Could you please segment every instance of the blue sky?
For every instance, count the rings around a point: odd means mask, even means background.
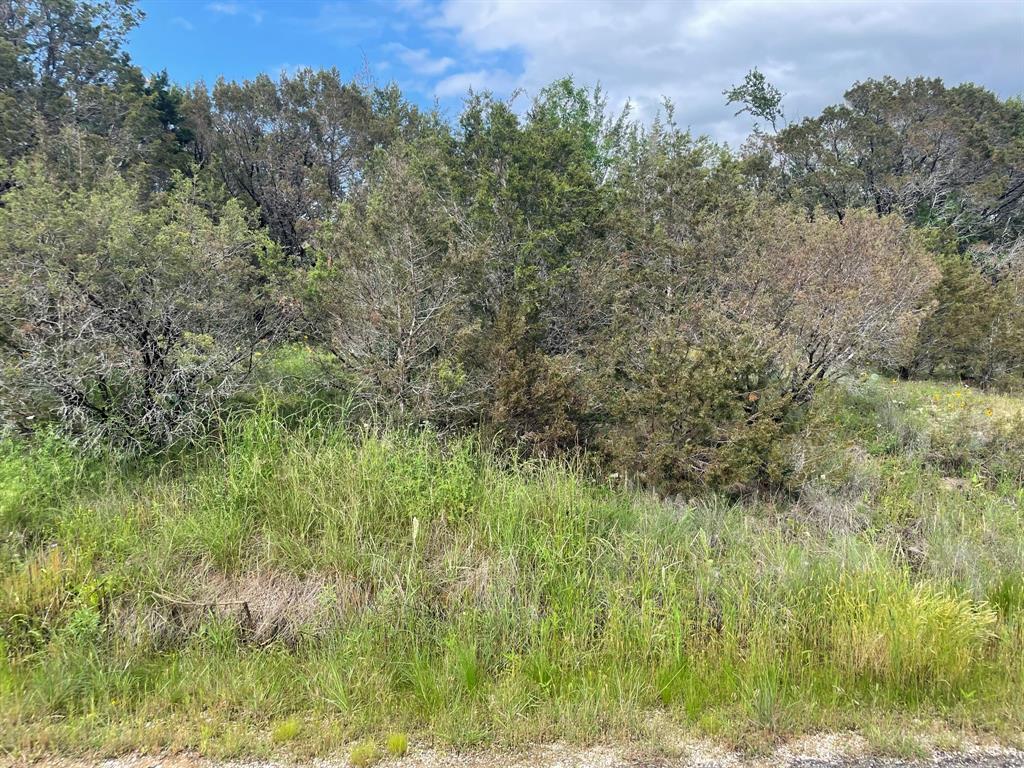
[[[174,80],[189,83],[203,78],[210,85],[221,75],[229,79],[251,78],[264,71],[274,75],[302,67],[337,67],[345,78],[368,75],[377,82],[397,81],[410,98],[428,107],[437,100],[448,113],[455,114],[472,79],[465,72],[487,73],[477,79],[478,84],[508,93],[515,73],[523,70],[518,50],[475,50],[460,43],[455,30],[441,24],[439,4],[377,0],[354,2],[224,0],[212,3],[199,0],[144,0],[139,4],[147,17],[130,37],[129,48],[134,60],[148,72],[166,68]]]
[[[746,71],[756,65],[785,92],[787,117],[797,120],[841,99],[842,92],[856,80],[888,74],[903,77],[919,74],[942,77],[949,83],[976,81],[1005,97],[1024,93],[1024,0],[949,0],[945,2],[857,0],[767,2],[759,0],[561,0],[368,0],[361,2],[230,0],[141,0],[146,19],[130,38],[129,51],[147,72],[166,68],[175,81],[238,79],[305,66],[338,68],[346,78],[366,71],[377,82],[396,80],[409,97],[425,105],[437,100],[452,115],[469,86],[506,95],[519,88],[530,94],[555,78],[570,73],[589,85],[600,81],[615,107],[630,99],[641,118],[655,115],[663,95],[676,102],[678,119],[695,130],[736,144],[751,126],[722,103],[721,90],[741,80]]]

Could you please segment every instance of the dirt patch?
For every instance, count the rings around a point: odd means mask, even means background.
[[[241,642],[262,646],[275,640],[293,644],[301,636],[316,636],[326,629],[367,608],[371,598],[370,590],[349,579],[329,579],[320,575],[301,577],[278,571],[256,571],[232,577],[208,568],[188,575],[188,582],[194,585],[187,596],[158,590],[116,608],[117,622],[124,634],[147,638],[160,648],[180,645],[212,619],[236,625]]]

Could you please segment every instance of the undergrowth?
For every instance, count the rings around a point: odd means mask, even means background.
[[[378,742],[395,754],[424,741],[445,745],[636,736],[657,723],[740,742],[826,728],[869,730],[913,717],[1012,735],[1024,726],[1024,534],[1019,402],[954,388],[868,379],[821,398],[807,433],[791,447],[794,465],[786,486],[759,498],[664,500],[588,477],[579,466],[498,458],[475,440],[357,426],[323,412],[286,419],[267,403],[237,417],[205,449],[144,467],[79,454],[55,437],[0,447],[0,749],[18,752],[193,748],[212,755],[339,752],[376,760]]]

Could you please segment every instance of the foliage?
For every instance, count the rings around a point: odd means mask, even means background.
[[[667,323],[648,334],[643,351],[633,350],[631,343],[608,377],[610,424],[600,442],[611,468],[628,473],[640,483],[667,492],[689,491],[705,484],[734,491],[745,490],[760,481],[776,478],[785,470],[785,459],[774,449],[792,420],[768,378],[772,365],[749,339],[733,338],[722,327],[699,321],[685,328]]]
[[[276,337],[287,314],[266,278],[280,256],[274,244],[252,226],[238,204],[228,203],[213,220],[197,197],[194,185],[182,178],[175,189],[150,205],[139,204],[140,190],[113,175],[92,190],[64,189],[39,168],[28,164],[21,171],[0,212],[0,299],[2,303],[0,400],[5,421],[25,430],[34,420],[53,421],[91,441],[103,441],[131,451],[161,445],[194,433],[240,385],[253,368],[254,354]]]
[[[973,253],[960,253],[942,231],[932,234],[932,248],[937,251],[941,277],[931,296],[932,308],[924,320],[909,371],[920,377],[942,377],[991,385],[1014,386],[1024,373],[1024,282],[1015,265],[997,275],[987,274]]]
[[[140,19],[131,2],[17,2],[4,6],[0,77],[16,97],[0,126],[4,154],[5,302],[3,393],[6,420],[23,432],[56,419],[94,442],[140,450],[198,434],[227,400],[253,402],[261,397],[248,375],[265,349],[275,361],[297,349],[320,368],[292,398],[351,403],[366,418],[449,431],[473,429],[521,457],[582,453],[591,464],[673,492],[705,485],[734,491],[774,485],[790,470],[783,455],[822,383],[868,368],[1014,387],[1024,369],[1024,304],[1020,277],[1022,115],[1019,101],[1002,100],[979,86],[886,78],[858,83],[821,115],[782,127],[782,95],[757,68],[723,95],[774,131],[757,129],[740,154],[679,128],[673,104],[646,122],[610,112],[604,94],[565,77],[542,89],[523,108],[487,93],[471,93],[453,125],[410,104],[395,86],[343,80],[338,71],[311,69],[181,90],[163,73],[145,79],[123,51],[125,36]]]
[[[868,205],[880,214],[896,212],[920,222],[943,222],[951,225],[959,238],[1010,243],[1020,235],[1022,223],[1021,139],[1024,128],[1024,112],[1013,101],[1000,101],[994,94],[970,83],[949,89],[939,80],[886,78],[858,83],[845,94],[846,104],[828,107],[819,117],[808,118],[781,131],[776,140],[784,171],[790,178],[794,196],[811,206],[823,205],[837,216],[853,205]]]
[[[818,215],[812,221],[779,210],[767,212],[748,247],[726,280],[724,301],[731,316],[745,322],[771,357],[786,383],[785,394],[804,402],[812,395],[815,382],[843,374],[852,366],[891,365],[907,359],[930,287],[937,281],[937,270],[908,227],[896,216],[878,218],[860,209],[846,213],[841,221]]]
[[[751,187],[776,198],[801,202],[809,210],[820,207],[841,219],[851,208],[866,208],[881,216],[895,212],[922,229],[939,261],[943,278],[930,297],[932,309],[924,323],[919,345],[904,372],[920,376],[958,377],[980,383],[1013,386],[1020,382],[1023,326],[1020,310],[1020,252],[1024,228],[1024,186],[1020,170],[1024,167],[1024,113],[1018,100],[1000,100],[992,93],[971,83],[949,88],[938,79],[914,78],[901,82],[888,77],[858,83],[846,92],[844,104],[829,106],[819,115],[785,127],[775,137],[756,133],[744,148],[744,165]],[[733,91],[742,97],[743,87]]]
[[[370,168],[366,182],[338,207],[334,219],[323,226],[316,237],[317,266],[310,274],[310,316],[317,318],[314,330],[354,380],[350,385],[356,397],[408,424],[432,420],[440,424],[455,422],[478,409],[474,387],[464,367],[474,337],[466,311],[468,287],[458,272],[466,260],[457,241],[457,213],[426,181],[432,176],[437,186],[444,169],[423,149],[400,147],[379,155]]]
[[[738,104],[742,105],[736,115],[747,113],[754,117],[766,120],[771,126],[774,131],[778,130],[778,121],[784,117],[781,107],[784,94],[767,80],[767,78],[755,67],[745,75],[743,84],[723,91],[727,105]]]
[[[73,0],[11,0],[0,7],[0,23],[4,32],[0,45],[0,103],[4,106],[0,123],[0,155],[9,165],[30,154],[41,154],[68,182],[94,179],[107,163],[121,168],[123,173],[147,187],[166,188],[173,173],[188,167],[182,149],[189,136],[179,113],[183,91],[170,83],[165,72],[146,79],[122,49],[127,35],[139,22],[142,15],[129,0],[99,0],[90,3]]]
[[[406,753],[410,741],[449,744],[650,735],[656,722],[731,737],[861,727],[876,743],[904,745],[891,730],[930,719],[1011,734],[1021,732],[1024,605],[1024,416],[1019,399],[951,384],[883,380],[873,371],[1016,388],[1024,371],[1022,104],[970,84],[951,87],[932,79],[862,81],[819,115],[783,127],[782,95],[757,69],[723,95],[761,122],[739,154],[680,128],[672,103],[646,121],[610,112],[603,93],[563,77],[524,105],[473,92],[452,124],[409,103],[400,92],[318,69],[182,89],[165,72],[145,78],[122,49],[140,14],[129,0],[0,0],[0,749],[197,750],[216,756],[345,750],[361,766]]]
[[[306,255],[314,226],[332,207],[333,200],[343,199],[356,184],[374,148],[387,143],[420,121],[419,113],[404,101],[394,102],[387,91],[375,91],[355,83],[343,83],[337,70],[315,70],[304,68],[292,75],[282,73],[277,83],[265,74],[241,83],[219,80],[209,93],[202,83],[191,90],[186,109],[195,132],[191,147],[198,161],[226,186],[228,193],[254,205],[272,237],[291,255]]]

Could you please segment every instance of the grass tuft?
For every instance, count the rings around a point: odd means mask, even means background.
[[[404,756],[408,752],[409,744],[408,736],[403,733],[393,733],[388,735],[386,743],[386,749],[389,754],[396,757]]]
[[[366,768],[374,764],[380,760],[380,755],[375,745],[371,743],[362,743],[353,747],[349,756],[349,764],[355,768]]]
[[[272,741],[279,744],[295,740],[300,734],[301,729],[300,722],[295,718],[290,718],[275,724],[271,730],[271,737]]]

